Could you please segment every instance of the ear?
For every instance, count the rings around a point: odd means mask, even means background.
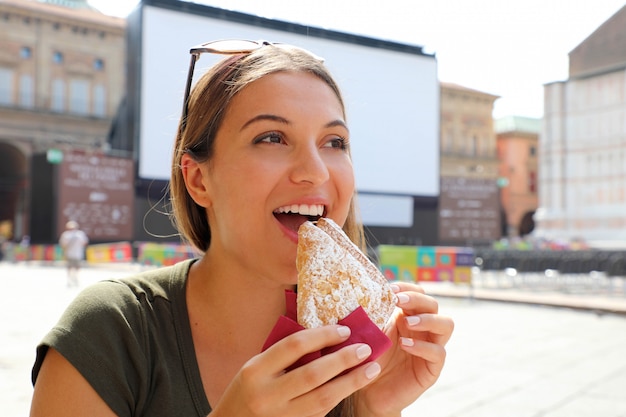
[[[206,162],[200,163],[193,159],[190,155],[184,154],[181,159],[181,169],[186,188],[192,199],[199,205],[206,208],[212,204],[208,190],[208,165]]]

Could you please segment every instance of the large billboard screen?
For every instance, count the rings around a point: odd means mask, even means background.
[[[141,18],[138,80],[140,84],[135,136],[139,177],[143,179],[169,180],[172,146],[182,106],[183,94],[188,67],[190,47],[207,41],[228,38],[275,41],[300,46],[322,57],[342,89],[346,103],[357,186],[360,192],[414,196],[439,197],[439,155],[438,136],[439,114],[439,88],[435,56],[420,53],[421,48],[407,45],[406,51],[384,47],[384,43],[360,36],[350,35],[341,40],[338,32],[313,31],[309,34],[297,25],[250,16],[249,23],[239,14],[239,19],[228,18],[235,12],[215,13],[218,9],[176,1],[146,1],[135,11]],[[200,74],[222,57],[203,53],[196,67],[196,73]]]

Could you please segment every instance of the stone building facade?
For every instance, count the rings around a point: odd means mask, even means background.
[[[569,77],[566,81],[550,83],[544,86],[544,122],[540,142],[540,184],[539,209],[535,217],[538,237],[557,240],[583,240],[592,246],[601,247],[626,246],[626,5],[602,25],[570,53]]]
[[[106,139],[113,118],[124,95],[125,75],[125,20],[104,15],[88,7],[86,1],[43,2],[28,0],[0,0],[0,234],[9,239],[18,239],[29,234],[30,198],[33,155],[50,152],[53,164],[66,152],[75,151],[100,154],[106,152]]]
[[[449,83],[440,83],[440,166],[441,192],[439,206],[439,239],[441,244],[481,244],[501,238],[501,211],[497,187],[498,169],[494,123],[492,114],[495,101],[498,96]]]
[[[512,238],[526,236],[534,230],[534,215],[538,205],[538,139],[541,128],[541,119],[516,116],[508,116],[495,120],[495,127],[497,142],[497,152],[499,163],[498,183],[500,190],[500,195],[504,218],[502,223],[506,225],[505,236]]]

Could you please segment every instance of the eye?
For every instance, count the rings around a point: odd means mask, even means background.
[[[348,140],[345,138],[339,136],[335,137],[334,137],[327,141],[324,145],[325,148],[331,148],[343,150],[347,150],[348,148]]]
[[[281,144],[285,142],[282,134],[278,132],[268,132],[254,138],[254,143],[256,144],[260,143]]]

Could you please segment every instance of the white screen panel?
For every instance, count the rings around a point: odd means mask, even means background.
[[[139,177],[147,179],[168,179],[172,146],[182,105],[182,97],[189,60],[189,47],[206,41],[226,38],[261,39],[290,43],[305,48],[322,57],[337,80],[345,97],[357,183],[359,191],[436,197],[439,193],[439,150],[438,145],[439,99],[436,60],[432,57],[394,51],[238,23],[150,6],[143,6],[142,65],[139,147]],[[222,57],[204,53],[195,68],[198,75]]]

